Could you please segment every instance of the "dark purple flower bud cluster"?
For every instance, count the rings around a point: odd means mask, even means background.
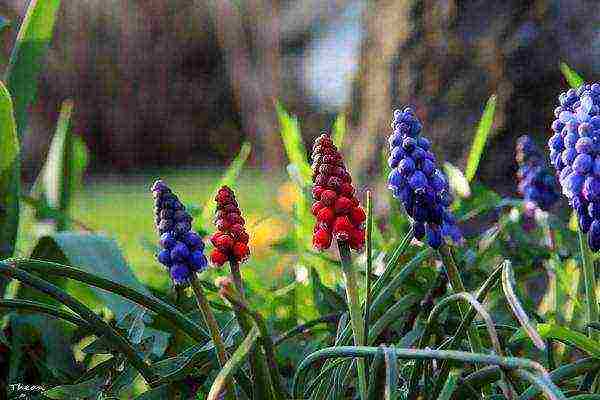
[[[444,237],[451,238],[454,242],[459,243],[463,241],[462,233],[456,224],[454,217],[448,208],[453,200],[446,177],[442,171],[437,168],[435,156],[430,149],[431,145],[429,140],[421,135],[422,125],[411,108],[394,111],[394,118],[391,126],[393,131],[389,138],[390,155],[388,161],[391,171],[388,178],[388,186],[393,193],[394,197],[400,199],[407,213],[413,221],[415,237],[420,240],[426,236],[428,244],[433,248],[437,249],[443,244]]]
[[[528,134],[518,138],[516,148],[516,158],[519,168],[517,172],[518,192],[525,200],[525,216],[527,220],[533,221],[534,214],[537,208],[545,211],[552,207],[558,201],[559,195],[557,190],[558,186],[555,176],[547,166],[544,154],[542,152]],[[527,224],[533,227],[533,224]]]
[[[185,285],[195,272],[201,272],[207,269],[208,262],[204,254],[204,244],[200,236],[191,230],[192,218],[178,198],[162,180],[157,180],[151,188],[155,202],[156,227],[160,236],[160,243],[161,250],[157,257],[159,262],[166,266],[175,285]]]
[[[551,163],[556,168],[557,176],[562,187],[563,194],[569,199],[570,204],[577,213],[581,230],[587,234],[590,248],[594,251],[600,250],[600,83],[582,85],[578,90],[570,89],[559,96],[560,105],[555,109],[555,119],[552,124],[553,135],[548,141]]]

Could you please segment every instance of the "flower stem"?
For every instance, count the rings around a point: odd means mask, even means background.
[[[237,290],[243,300],[245,300],[245,293],[242,280],[239,263],[236,261],[230,261],[230,267],[231,275]]]
[[[358,291],[356,275],[352,263],[350,249],[347,243],[342,241],[338,241],[338,246],[342,268],[346,284],[346,292],[350,315],[354,336],[354,345],[363,347],[365,334],[364,329],[364,323],[360,303]],[[367,382],[365,364],[364,358],[359,358],[357,360],[358,380],[361,400],[366,400],[367,394]]]
[[[220,333],[220,329],[211,308],[210,308],[202,287],[196,275],[194,275],[190,280],[190,284],[194,292],[199,309],[209,330],[217,355],[220,367],[223,368],[228,360],[226,349]],[[231,399],[234,397],[235,391],[231,381],[227,383],[227,397]]]
[[[452,290],[456,293],[466,292],[465,288],[451,251],[447,245],[443,245],[439,251],[440,256],[445,268]],[[482,351],[482,347],[481,340],[477,331],[473,326],[469,326],[467,333],[472,352],[481,353]],[[466,308],[463,303],[459,303],[458,305],[461,316],[464,320],[466,313]]]
[[[596,293],[596,281],[594,264],[590,257],[589,251],[585,237],[580,228],[578,230],[578,234],[585,284],[587,317],[588,323],[597,322],[598,320],[598,303]],[[595,329],[588,327],[588,334],[593,340],[598,340],[600,337]]]

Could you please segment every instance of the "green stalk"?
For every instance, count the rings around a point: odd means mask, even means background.
[[[444,264],[452,290],[456,293],[466,292],[464,285],[450,249],[447,245],[444,245],[440,248],[439,253],[443,264]],[[476,353],[482,353],[482,346],[480,337],[475,327],[469,326],[467,332],[467,334],[472,351]],[[467,306],[459,302],[458,306],[461,316],[464,320],[467,312]]]
[[[5,261],[25,270],[42,274],[45,276],[54,276],[67,278],[114,293],[134,302],[160,315],[195,340],[202,342],[210,338],[209,334],[201,327],[174,307],[167,303],[150,295],[147,295],[118,283],[89,273],[77,268],[57,263],[40,260],[30,259],[10,259]]]
[[[276,360],[275,349],[275,345],[272,339],[272,336],[262,315],[258,312],[249,308],[246,302],[239,298],[236,293],[226,291],[222,293],[235,307],[248,316],[253,319],[261,334],[261,343],[266,355],[271,380],[274,386],[276,399],[281,400],[289,399],[290,397],[284,384]]]
[[[363,343],[368,343],[371,299],[371,286],[372,264],[372,240],[373,218],[373,212],[372,195],[371,191],[367,191],[366,196],[367,219],[366,236],[366,253],[367,259],[365,281],[366,294],[365,295],[364,339]],[[366,375],[369,376],[368,363],[366,369]]]
[[[228,358],[225,345],[220,334],[220,329],[213,313],[209,305],[198,278],[194,275],[190,280],[190,284],[194,292],[198,306],[209,330],[217,355],[220,367],[223,368],[227,362]],[[231,380],[227,382],[227,398],[233,398],[235,393]]]
[[[271,399],[271,383],[269,377],[270,375],[264,353],[260,349],[250,354],[249,359],[250,369],[254,379],[254,388],[253,399]],[[243,302],[245,302],[245,295],[238,262],[230,261],[231,276],[235,286],[235,288]],[[250,332],[253,325],[249,317],[245,314],[241,308],[234,304],[234,313],[243,334],[247,336]]]
[[[597,286],[596,283],[594,263],[590,258],[589,249],[583,233],[579,227],[578,232],[578,236],[582,262],[582,267],[584,275],[586,296],[586,307],[588,323],[597,322],[598,320],[598,303],[596,295],[596,290]],[[592,328],[588,327],[588,336],[597,342],[600,338],[600,336],[597,331]]]
[[[354,338],[354,342],[356,346],[363,346],[365,337],[364,324],[359,297],[357,282],[355,272],[352,263],[350,249],[347,243],[342,241],[338,241],[338,247],[344,276],[346,283],[346,292]],[[357,360],[358,379],[360,396],[361,400],[366,400],[367,396],[367,378],[364,357]]]
[[[129,342],[117,331],[82,303],[66,293],[56,286],[51,284],[46,281],[5,262],[0,262],[0,273],[9,278],[15,279],[25,284],[50,296],[68,307],[80,316],[100,334],[105,336],[108,342],[114,345],[116,349],[123,353],[133,367],[137,369],[148,384],[152,387],[157,380],[158,377],[148,364],[144,361]]]
[[[245,292],[241,275],[239,263],[236,261],[230,261],[230,269],[232,278],[238,292],[243,300],[247,299],[245,298]]]

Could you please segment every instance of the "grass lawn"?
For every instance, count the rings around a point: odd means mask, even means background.
[[[153,202],[149,189],[154,180],[160,177],[168,183],[186,205],[202,206],[210,196],[223,171],[215,169],[179,169],[175,170],[148,171],[124,175],[93,177],[87,179],[82,189],[75,195],[71,213],[73,217],[93,229],[116,239],[130,264],[141,281],[156,288],[163,288],[169,284],[168,277],[161,265],[155,260],[153,254],[143,242],[156,243],[157,237],[154,227]],[[291,201],[280,188],[286,180],[284,174],[255,170],[246,170],[238,180],[235,190],[252,238],[253,261],[261,265],[260,275],[273,272],[263,266],[272,264],[267,262],[273,255],[268,249],[268,244],[285,232],[288,218],[285,211],[292,206]],[[31,221],[31,211],[26,210],[21,227],[21,252],[27,254],[40,232]]]

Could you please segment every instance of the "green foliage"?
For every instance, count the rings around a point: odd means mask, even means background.
[[[576,89],[577,88],[584,84],[584,79],[574,70],[565,62],[560,62],[559,67],[563,75],[571,87]]]
[[[471,147],[466,166],[465,175],[468,181],[472,181],[475,176],[488,138],[490,134],[495,113],[496,103],[496,96],[492,95],[487,102],[482,116],[477,128]]]

